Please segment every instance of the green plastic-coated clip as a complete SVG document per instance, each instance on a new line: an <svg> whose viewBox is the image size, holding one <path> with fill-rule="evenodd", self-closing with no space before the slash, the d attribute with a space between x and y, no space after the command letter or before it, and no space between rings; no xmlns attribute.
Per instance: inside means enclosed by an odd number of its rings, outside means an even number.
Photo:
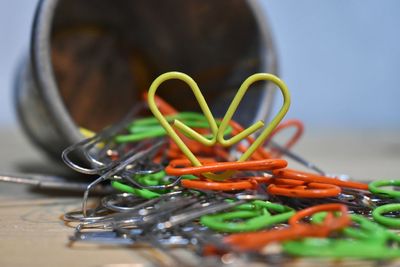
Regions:
<svg viewBox="0 0 400 267"><path fill-rule="evenodd" d="M400 238L398 235L360 215L353 214L349 215L353 222L359 225L356 227L345 227L342 231L346 238L307 238L297 241L288 241L283 244L283 249L286 253L297 256L314 257L323 257L340 259L345 258L374 259L386 259L399 258L400 252L397 248L392 248L390 243L394 241L400 243ZM322 223L327 213L321 212L312 216L312 223Z"/></svg>
<svg viewBox="0 0 400 267"><path fill-rule="evenodd" d="M127 185L121 182L116 181L112 181L111 184L114 188L118 190L126 193L130 193L137 196L147 199L150 199L159 197L161 194L150 190L144 189L135 188Z"/></svg>
<svg viewBox="0 0 400 267"><path fill-rule="evenodd" d="M394 204L389 204L383 205L378 207L373 210L372 215L375 221L383 225L393 228L400 228L400 218L398 217L393 217L395 218L383 216L385 213L392 212L399 212L400 210L400 204L398 203L392 203Z"/></svg>
<svg viewBox="0 0 400 267"><path fill-rule="evenodd" d="M202 216L200 220L201 223L209 228L217 231L229 233L236 232L242 232L255 231L280 223L287 221L295 212L295 211L288 207L282 205L261 201L253 201L250 206L245 204L236 207L234 211ZM270 210L278 214L273 215L268 211Z"/></svg>
<svg viewBox="0 0 400 267"><path fill-rule="evenodd" d="M113 139L117 143L135 142L140 141L147 138L152 138L165 136L167 134L164 128L163 128L155 117L150 117L146 118L138 119L131 123L128 127L130 134L118 135ZM168 122L171 122L177 119L184 121L186 125L195 128L209 128L209 125L205 117L201 114L194 112L183 112L167 116L165 117ZM230 125L225 131L224 135L230 134L233 130ZM207 138L212 138L212 136L204 135ZM217 121L217 126L221 122Z"/></svg>
<svg viewBox="0 0 400 267"><path fill-rule="evenodd" d="M390 198L400 198L400 191L385 189L384 189L380 187L387 186L400 186L400 180L377 180L368 184L369 189L371 193L383 196Z"/></svg>

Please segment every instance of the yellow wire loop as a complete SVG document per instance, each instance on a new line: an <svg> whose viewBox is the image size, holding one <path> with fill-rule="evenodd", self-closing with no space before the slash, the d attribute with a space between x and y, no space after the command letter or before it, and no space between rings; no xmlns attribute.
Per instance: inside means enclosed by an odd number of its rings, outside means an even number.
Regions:
<svg viewBox="0 0 400 267"><path fill-rule="evenodd" d="M266 73L257 73L249 77L243 82L231 103L219 127L217 134L217 142L225 146L230 146L242 140L255 131L264 126L264 121L259 121L254 124L235 136L227 140L224 139L224 132L228 126L233 116L243 97L249 88L254 82L261 81L270 81L277 85L281 91L283 96L283 105L278 113L262 132L259 136L240 158L239 161L243 161L247 160L266 139L277 126L286 114L290 106L290 94L288 89L284 82L274 75Z"/></svg>
<svg viewBox="0 0 400 267"><path fill-rule="evenodd" d="M201 166L200 162L178 135L159 110L155 102L155 94L160 85L167 80L176 79L183 81L188 84L200 106L210 126L212 136L210 140L206 138L178 120L173 121L173 125L182 132L206 146L212 146L218 143L224 146L230 146L239 142L256 131L264 126L264 121L258 121L235 136L227 140L224 139L224 132L227 128L234 114L246 92L253 83L257 81L270 81L277 85L283 96L283 104L279 112L265 128L259 136L243 155L239 158L239 162L247 160L262 144L280 122L288 111L290 104L290 94L288 89L284 82L274 75L265 73L257 73L247 78L240 87L229 107L219 126L217 124L196 82L189 76L183 73L177 72L169 72L161 75L151 84L148 94L148 103L150 109L162 126L184 154L194 166ZM227 178L233 174L232 170L221 174L205 173L204 176L214 180L222 180Z"/></svg>
<svg viewBox="0 0 400 267"><path fill-rule="evenodd" d="M218 127L216 122L197 84L191 77L186 74L178 72L169 72L161 75L152 82L148 94L148 101L149 107L153 114L158 120L164 129L194 166L201 166L200 162L177 134L160 111L159 110L155 102L155 93L161 84L167 80L176 79L183 81L187 84L193 92L203 112L212 132L212 138L208 139L199 134L195 131L178 120L174 120L173 125L180 130L195 140L207 146L211 146L215 144Z"/></svg>

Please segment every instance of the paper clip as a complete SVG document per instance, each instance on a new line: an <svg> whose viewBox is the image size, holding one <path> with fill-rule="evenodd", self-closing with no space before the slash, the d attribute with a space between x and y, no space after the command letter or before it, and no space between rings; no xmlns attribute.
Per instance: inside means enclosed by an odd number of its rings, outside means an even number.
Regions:
<svg viewBox="0 0 400 267"><path fill-rule="evenodd" d="M161 137L166 135L164 128L158 123L157 119L153 117L145 118L138 119L133 122L127 127L130 133L129 134L119 135L114 138L117 143L136 142L149 138ZM166 116L167 121L170 122L176 119L182 120L188 125L195 128L204 129L208 128L208 124L203 115L195 112L182 112L175 114ZM232 132L232 128L228 128L225 134L229 134Z"/></svg>
<svg viewBox="0 0 400 267"><path fill-rule="evenodd" d="M162 98L155 95L154 97L154 101L160 112L166 115L172 115L178 113L178 111L172 106L163 99ZM148 102L148 93L146 92L144 92L142 96L143 99L147 102Z"/></svg>
<svg viewBox="0 0 400 267"><path fill-rule="evenodd" d="M287 167L287 162L282 159L269 159L253 161L241 162L202 162L202 166L194 167L187 167L191 163L186 159L177 159L171 161L165 170L167 174L176 176L189 174L194 175L199 175L203 173L212 172L218 172L235 170L236 171L258 171L265 171L279 169Z"/></svg>
<svg viewBox="0 0 400 267"><path fill-rule="evenodd" d="M295 145L303 134L304 130L304 126L302 122L300 120L296 119L289 119L279 124L272 132L268 138L265 143L268 144L266 145L271 144L271 153L273 157L281 157L283 153L285 152L275 146L277 146L271 139L278 134L286 129L290 128L294 128L295 130L294 134L293 134L283 147L285 151L290 151L290 150L294 144Z"/></svg>
<svg viewBox="0 0 400 267"><path fill-rule="evenodd" d="M286 206L265 201L255 200L256 201L238 206L232 210L234 211L202 216L200 220L201 223L209 228L217 231L229 233L255 231L280 223L286 222L295 212L293 209ZM275 214L273 215L269 212L271 211ZM240 219L244 221L237 221Z"/></svg>
<svg viewBox="0 0 400 267"><path fill-rule="evenodd" d="M399 186L400 184L400 180L377 180L370 183L369 183L368 187L371 193L375 194L389 198L400 198L400 191L392 190L382 188L380 187L389 186Z"/></svg>
<svg viewBox="0 0 400 267"><path fill-rule="evenodd" d="M267 159L272 157L269 152L266 151L263 146L261 146L257 148L257 149L252 155L249 159L258 160ZM230 126L232 126L233 130L233 134L236 134L241 132L244 130L242 126L240 124L233 120L230 121ZM239 143L236 148L239 152L243 153L247 150L247 146L241 143ZM253 137L249 136L245 139L249 144L253 144L255 140Z"/></svg>
<svg viewBox="0 0 400 267"><path fill-rule="evenodd" d="M259 251L271 242L279 242L307 237L327 237L331 232L339 230L349 225L351 221L347 213L348 211L346 205L336 204L322 204L305 209L298 212L289 219L289 223L290 227L282 229L271 230L263 232L249 233L242 233L225 236L224 241L239 250L244 251ZM326 217L322 224L315 225L299 222L305 217L309 216L322 211L330 211L329 216ZM340 211L340 215L334 214L331 212L335 212Z"/></svg>
<svg viewBox="0 0 400 267"><path fill-rule="evenodd" d="M394 242L399 243L400 239L398 235L360 215L353 214L349 216L353 222L359 225L357 228L349 227L344 228L342 232L345 236L350 238L342 239L330 238L326 239L316 238L309 238L299 241L288 241L283 244L283 250L292 255L310 257L326 257L339 259L346 258L352 258L375 259L375 260L396 258L400 256L400 251L395 247L391 248L390 243ZM317 213L312 218L312 223L321 223L326 213Z"/></svg>
<svg viewBox="0 0 400 267"><path fill-rule="evenodd" d="M397 217L388 217L383 215L383 214L391 212L399 212L400 210L400 204L398 203L391 203L393 204L388 204L380 206L374 209L372 213L374 220L383 225L387 226L391 228L400 228L400 219Z"/></svg>
<svg viewBox="0 0 400 267"><path fill-rule="evenodd" d="M278 86L282 93L284 102L279 112L265 128L254 142L248 148L246 152L242 154L238 161L241 162L247 160L262 144L283 118L289 109L290 103L290 94L285 84L277 77L271 74L261 73L255 74L247 78L240 87L229 107L219 126L218 125L209 108L207 103L195 81L189 76L183 73L177 72L168 72L157 77L150 87L148 94L148 101L149 107L155 117L157 118L168 134L178 146L185 156L189 159L193 166L201 166L201 163L185 144L165 118L158 108L155 101L155 94L160 85L167 80L176 79L183 81L188 84L194 95L210 127L212 137L208 139L204 137L180 121L175 119L173 126L193 139L206 146L212 146L217 143L226 146L231 146L237 143L264 126L264 121L259 121L226 141L224 137L224 133L228 127L233 115L242 99L249 88L254 82L263 80L272 82ZM204 176L211 179L224 179L232 175L232 171L222 174L205 173Z"/></svg>
<svg viewBox="0 0 400 267"><path fill-rule="evenodd" d="M184 180L181 181L181 186L187 188L199 190L223 191L227 191L248 190L246 189L252 190L256 190L259 184L266 183L271 179L267 177L255 177L250 179L246 178L240 179L242 178L237 178L227 179L223 181L203 180L198 179Z"/></svg>
<svg viewBox="0 0 400 267"><path fill-rule="evenodd" d="M276 195L291 197L302 198L318 198L335 197L341 193L341 188L335 185L330 184L318 183L310 182L312 183L306 183L303 181L293 180L291 181L301 182L297 185L292 185L287 182L290 179L286 179L286 183L277 184L273 183L267 187L267 192L271 194Z"/></svg>
<svg viewBox="0 0 400 267"><path fill-rule="evenodd" d="M275 177L280 178L299 180L311 183L311 182L318 183L334 185L341 187L348 188L363 190L368 190L368 184L352 181L345 181L335 178L328 177L310 173L289 169L283 169L281 170L274 170L273 173Z"/></svg>
<svg viewBox="0 0 400 267"><path fill-rule="evenodd" d="M264 147L270 147L270 153L273 158L278 157L285 156L294 160L308 168L313 170L322 175L326 175L327 174L313 163L307 160L291 151L292 146L298 142L304 131L304 126L301 120L295 119L289 119L284 122L279 124L271 134L269 138L266 141ZM287 128L294 128L295 130L294 134L290 138L284 145L280 145L273 140L273 137Z"/></svg>

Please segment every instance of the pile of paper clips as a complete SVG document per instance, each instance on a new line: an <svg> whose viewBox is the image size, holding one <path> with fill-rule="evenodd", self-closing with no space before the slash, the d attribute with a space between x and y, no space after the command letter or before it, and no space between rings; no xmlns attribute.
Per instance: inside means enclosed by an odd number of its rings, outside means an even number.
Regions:
<svg viewBox="0 0 400 267"><path fill-rule="evenodd" d="M68 166L81 173L100 176L87 187L83 200L82 210L69 212L64 215L64 221L79 223L71 240L126 245L149 245L170 253L168 248L179 247L189 248L203 256L222 255L229 253L258 256L267 261L268 246L279 244L281 248L275 253L281 260L295 256L339 258L378 259L391 259L400 257L400 236L390 228L400 228L400 204L396 203L400 192L380 187L400 185L400 180L379 180L369 184L330 177L323 171L290 151L303 132L303 124L297 120L289 120L279 124L289 108L290 96L285 84L275 76L268 74L254 74L243 83L223 119L214 119L200 90L190 77L181 73L173 72L162 75L153 82L144 102L136 106L126 119L66 149L63 154L63 159ZM284 102L280 111L256 138L252 135L265 124L260 121L245 129L232 119L233 114L251 84L259 80L267 80L276 84L283 94ZM179 112L154 94L160 84L169 79L180 79L188 84L199 103L202 113L190 112ZM100 202L94 205L88 200L89 192L101 184L109 184L116 191L102 197ZM285 146L279 145L273 140L275 135L288 128L296 129L295 134ZM287 168L287 162L282 156L294 159L312 171L305 172ZM76 161L71 160L71 153L78 154L91 164L90 168L82 166ZM155 117L139 115L150 110Z"/></svg>

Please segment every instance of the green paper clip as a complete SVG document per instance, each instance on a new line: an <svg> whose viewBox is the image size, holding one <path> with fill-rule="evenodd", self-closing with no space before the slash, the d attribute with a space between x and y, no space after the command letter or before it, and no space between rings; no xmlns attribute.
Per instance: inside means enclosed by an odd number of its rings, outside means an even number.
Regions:
<svg viewBox="0 0 400 267"><path fill-rule="evenodd" d="M201 216L200 223L213 230L228 233L242 232L257 231L269 227L278 223L282 223L286 221L295 214L295 211L289 207L273 203L256 200L249 204L249 203L237 206L233 211ZM275 214L273 215L268 211L272 210Z"/></svg>
<svg viewBox="0 0 400 267"><path fill-rule="evenodd" d="M161 137L167 134L164 128L160 124L156 118L152 116L152 117L137 119L134 121L127 127L130 133L129 134L117 135L114 140L117 143L137 142L148 138ZM198 128L209 128L209 125L205 118L202 114L194 112L182 112L172 115L166 116L167 121L171 122L177 119L184 121L187 126ZM229 125L224 134L226 135L231 133L233 129ZM217 121L218 126L222 121ZM204 136L207 138L210 136L206 135Z"/></svg>

